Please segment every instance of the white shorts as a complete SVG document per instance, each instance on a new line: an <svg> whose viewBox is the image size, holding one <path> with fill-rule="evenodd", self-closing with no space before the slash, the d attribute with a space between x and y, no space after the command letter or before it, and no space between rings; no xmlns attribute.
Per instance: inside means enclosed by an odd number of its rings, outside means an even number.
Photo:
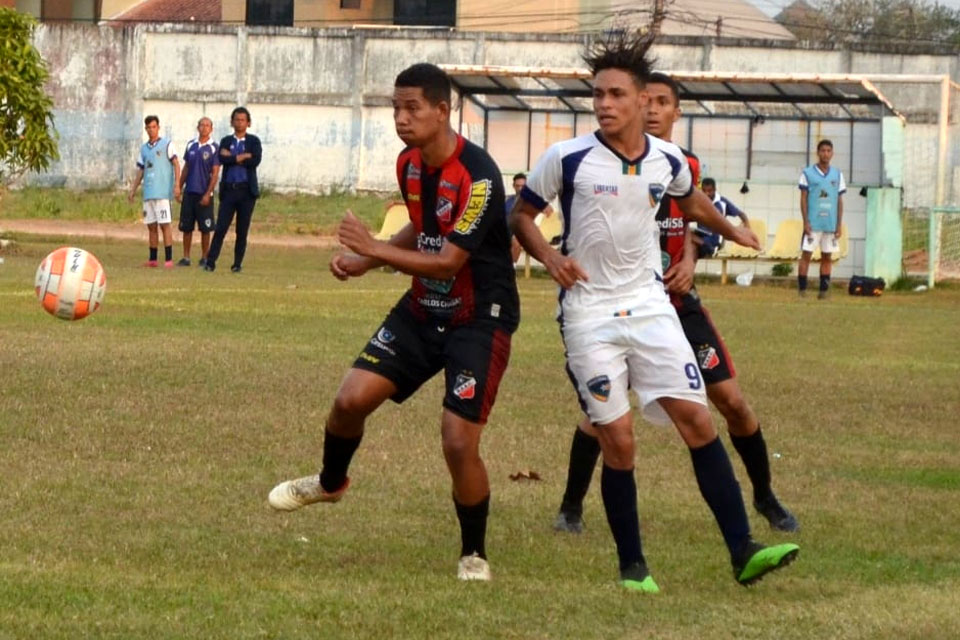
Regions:
<svg viewBox="0 0 960 640"><path fill-rule="evenodd" d="M172 210L168 199L151 199L143 201L143 220L145 224L152 224L156 223L163 224L170 224L172 221Z"/></svg>
<svg viewBox="0 0 960 640"><path fill-rule="evenodd" d="M823 254L832 254L839 251L839 243L834 232L822 231L814 231L810 234L803 234L801 248L802 252L814 252L818 246Z"/></svg>
<svg viewBox="0 0 960 640"><path fill-rule="evenodd" d="M666 299L645 306L637 312L618 317L613 316L563 325L561 329L567 353L568 372L580 398L581 406L594 424L608 424L630 412L629 393L631 389L637 394L644 418L656 424L668 425L672 422L656 400L665 397L683 399L706 406L705 387L693 351L685 336L673 306Z"/></svg>

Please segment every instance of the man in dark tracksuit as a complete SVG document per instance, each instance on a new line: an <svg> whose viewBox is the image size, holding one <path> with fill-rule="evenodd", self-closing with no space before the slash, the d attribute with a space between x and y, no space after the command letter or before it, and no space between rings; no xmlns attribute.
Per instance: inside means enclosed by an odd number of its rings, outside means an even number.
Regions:
<svg viewBox="0 0 960 640"><path fill-rule="evenodd" d="M234 263L231 267L232 273L240 272L246 248L247 237L256 201L259 195L257 168L262 158L262 149L259 137L246 133L250 123L250 115L246 108L238 107L231 113L231 123L235 134L223 138L220 142L218 160L223 169L221 174L220 201L215 232L204 269L211 272L215 270L224 239L236 214L236 238Z"/></svg>

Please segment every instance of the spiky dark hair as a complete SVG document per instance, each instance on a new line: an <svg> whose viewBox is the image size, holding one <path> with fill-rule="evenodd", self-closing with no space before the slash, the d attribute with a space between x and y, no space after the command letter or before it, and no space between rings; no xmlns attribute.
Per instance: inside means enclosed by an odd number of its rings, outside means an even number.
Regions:
<svg viewBox="0 0 960 640"><path fill-rule="evenodd" d="M619 69L632 75L641 86L645 85L651 72L655 59L648 54L654 40L652 31L644 32L616 30L605 37L597 40L588 46L582 57L594 77L601 71L608 69Z"/></svg>
<svg viewBox="0 0 960 640"><path fill-rule="evenodd" d="M395 79L395 87L421 88L425 99L434 106L444 101L451 105L452 86L450 78L444 71L435 65L428 63L419 63L411 66L402 71Z"/></svg>

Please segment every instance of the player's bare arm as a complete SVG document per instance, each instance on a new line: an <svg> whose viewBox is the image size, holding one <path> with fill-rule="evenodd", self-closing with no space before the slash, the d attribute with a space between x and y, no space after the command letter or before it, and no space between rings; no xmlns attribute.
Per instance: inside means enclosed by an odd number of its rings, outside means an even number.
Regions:
<svg viewBox="0 0 960 640"><path fill-rule="evenodd" d="M801 190L800 201L800 207L803 223L803 231L806 236L812 235L812 231L808 217L808 192L805 190Z"/></svg>
<svg viewBox="0 0 960 640"><path fill-rule="evenodd" d="M841 193L837 199L837 225L835 231L835 236L838 240L842 234L842 219L844 210L843 205L843 197Z"/></svg>
<svg viewBox="0 0 960 640"><path fill-rule="evenodd" d="M143 169L138 169L138 171L132 186L128 195L128 201L133 204L135 197L136 193L142 181L144 174Z"/></svg>
<svg viewBox="0 0 960 640"><path fill-rule="evenodd" d="M683 258L670 267L664 275L664 283L669 291L678 295L685 295L693 286L696 262L697 248L693 231L687 226L684 236L684 245Z"/></svg>
<svg viewBox="0 0 960 640"><path fill-rule="evenodd" d="M677 202L686 217L703 224L719 232L725 237L743 246L758 250L762 249L756 236L749 228L734 226L721 214L717 211L710 200L702 191L694 189L691 194L683 198L678 198Z"/></svg>
<svg viewBox="0 0 960 640"><path fill-rule="evenodd" d="M539 212L532 204L522 199L518 198L509 217L511 229L518 240L528 254L532 256L543 264L553 279L565 289L570 289L579 281L588 281L588 276L581 266L572 258L561 254L549 244L535 224L534 219Z"/></svg>
<svg viewBox="0 0 960 640"><path fill-rule="evenodd" d="M386 242L376 240L365 226L353 213L348 211L338 230L338 238L342 244L359 255L379 261L409 275L443 280L455 277L469 257L470 253L449 242L445 242L439 253L427 253Z"/></svg>
<svg viewBox="0 0 960 640"><path fill-rule="evenodd" d="M364 275L368 270L384 266L383 262L375 259L350 252L339 252L332 257L329 267L332 274L338 279L343 281L351 277L358 277ZM412 223L408 223L390 239L389 243L401 248L415 249L417 235Z"/></svg>
<svg viewBox="0 0 960 640"><path fill-rule="evenodd" d="M171 160L174 171L174 196L178 202L182 199L181 176L181 172L179 160L175 155ZM185 172L183 172L185 177Z"/></svg>
<svg viewBox="0 0 960 640"><path fill-rule="evenodd" d="M220 165L214 165L211 172L211 177L200 203L203 206L207 206L210 204L213 193L219 177L220 169ZM184 170L184 175L186 172L186 167Z"/></svg>

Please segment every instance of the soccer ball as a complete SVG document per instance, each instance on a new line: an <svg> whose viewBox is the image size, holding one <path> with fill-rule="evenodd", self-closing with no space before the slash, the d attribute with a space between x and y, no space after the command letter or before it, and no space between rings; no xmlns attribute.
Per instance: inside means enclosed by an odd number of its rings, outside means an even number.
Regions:
<svg viewBox="0 0 960 640"><path fill-rule="evenodd" d="M104 270L97 258L83 249L71 247L61 247L48 255L41 263L36 273L35 288L39 301L45 310L56 317L67 320L79 320L95 312L102 304L106 288L106 278Z"/></svg>

